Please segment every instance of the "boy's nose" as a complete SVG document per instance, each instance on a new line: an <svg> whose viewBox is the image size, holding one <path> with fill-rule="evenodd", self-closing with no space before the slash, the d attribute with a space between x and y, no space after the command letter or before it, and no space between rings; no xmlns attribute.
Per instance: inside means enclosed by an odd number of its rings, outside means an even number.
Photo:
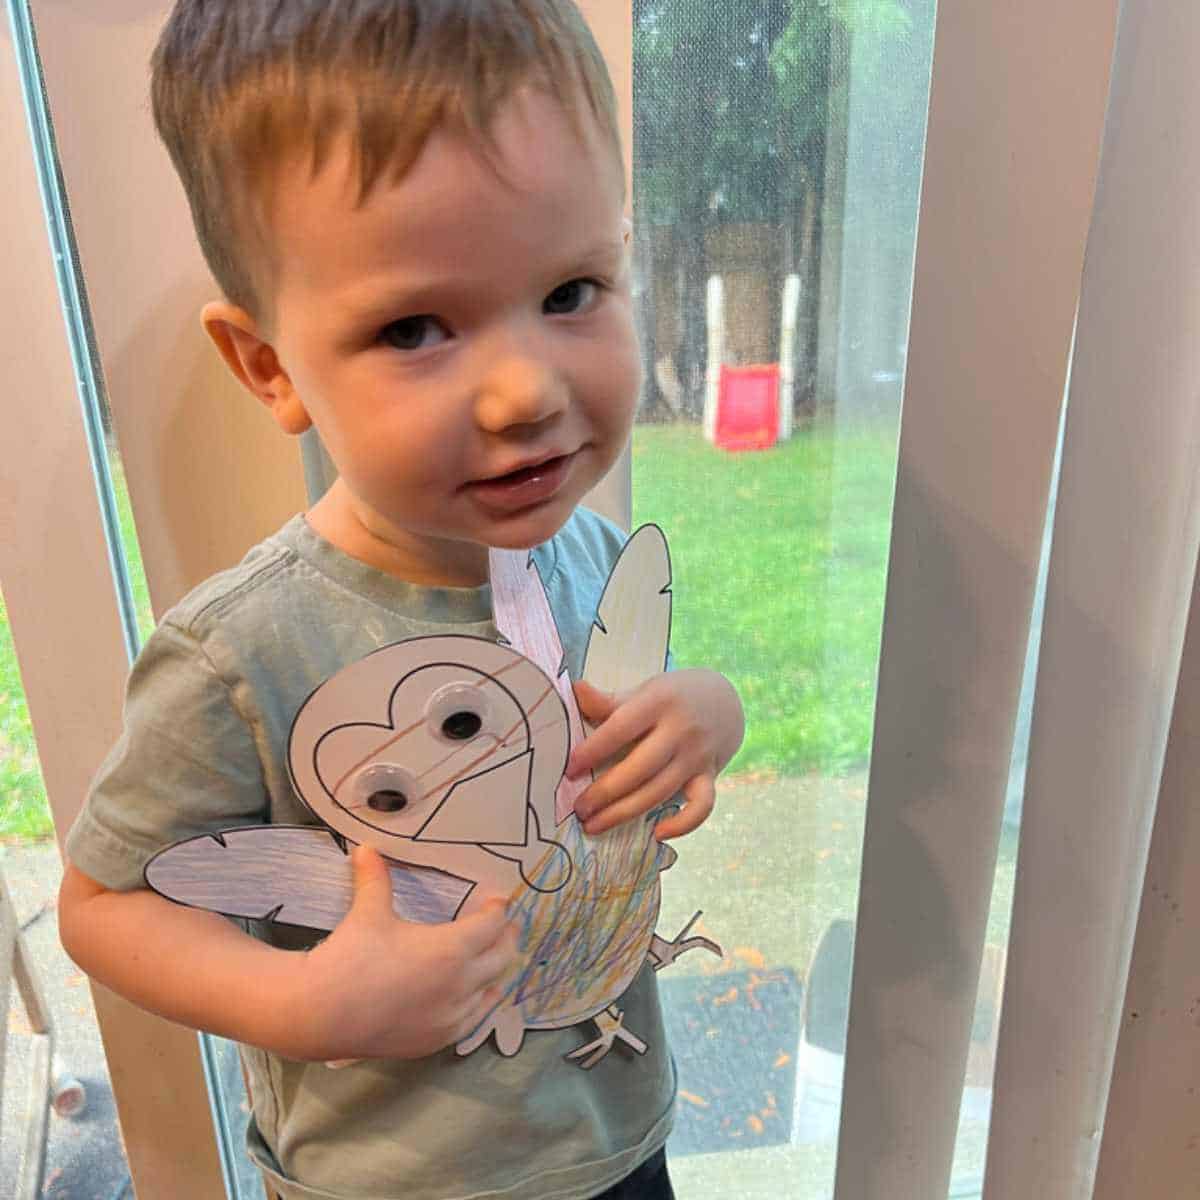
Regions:
<svg viewBox="0 0 1200 1200"><path fill-rule="evenodd" d="M500 433L522 425L537 425L562 412L567 407L567 388L561 376L550 365L531 355L509 355L493 365L481 387L476 402L476 419L480 427L489 433Z"/></svg>

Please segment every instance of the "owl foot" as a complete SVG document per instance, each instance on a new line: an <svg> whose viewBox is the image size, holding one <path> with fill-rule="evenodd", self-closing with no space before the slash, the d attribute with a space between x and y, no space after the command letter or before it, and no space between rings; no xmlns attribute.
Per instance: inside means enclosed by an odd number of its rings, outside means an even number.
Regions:
<svg viewBox="0 0 1200 1200"><path fill-rule="evenodd" d="M589 1070L606 1057L618 1040L623 1042L638 1054L643 1056L648 1050L647 1044L623 1027L623 1013L613 1005L591 1018L601 1036L565 1056L568 1060L578 1062L583 1069Z"/></svg>
<svg viewBox="0 0 1200 1200"><path fill-rule="evenodd" d="M717 956L722 958L722 951L716 943L703 936L686 937L688 933L703 914L698 911L673 941L669 942L655 934L652 939L648 954L655 971L672 964L683 954L691 950L701 948L709 951Z"/></svg>
<svg viewBox="0 0 1200 1200"><path fill-rule="evenodd" d="M511 1057L518 1053L523 1043L525 1030L523 1017L519 1009L512 1007L504 1007L494 1012L490 1018L484 1022L466 1039L455 1046L456 1052L460 1057L468 1055L478 1048L494 1034L497 1049L502 1056Z"/></svg>

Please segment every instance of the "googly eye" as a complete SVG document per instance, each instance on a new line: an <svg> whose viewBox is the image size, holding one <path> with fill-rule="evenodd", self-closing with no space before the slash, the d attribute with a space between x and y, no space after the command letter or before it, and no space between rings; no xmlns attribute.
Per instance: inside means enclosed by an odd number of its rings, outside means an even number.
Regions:
<svg viewBox="0 0 1200 1200"><path fill-rule="evenodd" d="M354 774L348 782L350 803L356 806L364 806L377 813L388 815L398 814L416 804L421 795L417 781L410 771L395 764L377 763L366 767Z"/></svg>
<svg viewBox="0 0 1200 1200"><path fill-rule="evenodd" d="M430 697L426 705L425 718L428 727L435 735L448 742L462 742L471 740L486 729L490 715L490 708L486 694L477 686L464 683L452 683L437 689Z"/></svg>
<svg viewBox="0 0 1200 1200"><path fill-rule="evenodd" d="M469 710L459 710L452 713L443 720L441 727L441 734L449 740L469 740L478 734L482 727L482 719L478 714Z"/></svg>
<svg viewBox="0 0 1200 1200"><path fill-rule="evenodd" d="M371 793L367 800L368 807L375 811L386 813L392 813L400 811L407 807L409 802L407 795L403 792L392 788L384 788Z"/></svg>

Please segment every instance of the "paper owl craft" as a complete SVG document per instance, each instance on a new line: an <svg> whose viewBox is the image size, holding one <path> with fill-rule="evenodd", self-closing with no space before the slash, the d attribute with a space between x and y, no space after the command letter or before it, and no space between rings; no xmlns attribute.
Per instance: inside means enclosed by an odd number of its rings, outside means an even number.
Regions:
<svg viewBox="0 0 1200 1200"><path fill-rule="evenodd" d="M412 638L383 648L337 673L313 692L294 720L288 747L289 771L297 793L324 826L259 826L192 838L161 851L145 868L148 886L178 902L233 915L331 931L347 912L354 894L348 852L351 843L368 843L389 860L395 911L404 920L446 922L492 895L506 895L520 950L494 1010L457 1051L467 1055L492 1037L502 1055L517 1054L527 1032L593 1022L596 1036L567 1057L589 1069L619 1042L642 1054L647 1044L624 1025L619 1000L648 959L657 970L694 947L721 953L709 939L688 935L696 919L671 943L654 933L660 905L659 875L677 856L652 835L659 812L593 837L585 833L573 810L575 793L585 785L563 779L571 744L583 731L550 608L528 552L492 551L491 572L496 623L507 642L455 635ZM611 573L589 639L582 677L605 692L622 691L665 669L670 623L670 561L662 531L649 524L630 537Z"/></svg>

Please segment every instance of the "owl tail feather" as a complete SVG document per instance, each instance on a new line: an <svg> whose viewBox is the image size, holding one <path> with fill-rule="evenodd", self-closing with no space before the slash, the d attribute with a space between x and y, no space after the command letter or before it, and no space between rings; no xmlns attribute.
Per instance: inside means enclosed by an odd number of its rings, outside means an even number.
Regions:
<svg viewBox="0 0 1200 1200"><path fill-rule="evenodd" d="M494 617L497 628L514 649L535 663L552 681L567 710L571 746L577 746L584 738L583 724L566 665L563 645L541 579L530 552L492 548L489 553L489 561ZM559 825L573 813L576 801L591 781L590 774L573 779L562 778L557 789L553 825Z"/></svg>

